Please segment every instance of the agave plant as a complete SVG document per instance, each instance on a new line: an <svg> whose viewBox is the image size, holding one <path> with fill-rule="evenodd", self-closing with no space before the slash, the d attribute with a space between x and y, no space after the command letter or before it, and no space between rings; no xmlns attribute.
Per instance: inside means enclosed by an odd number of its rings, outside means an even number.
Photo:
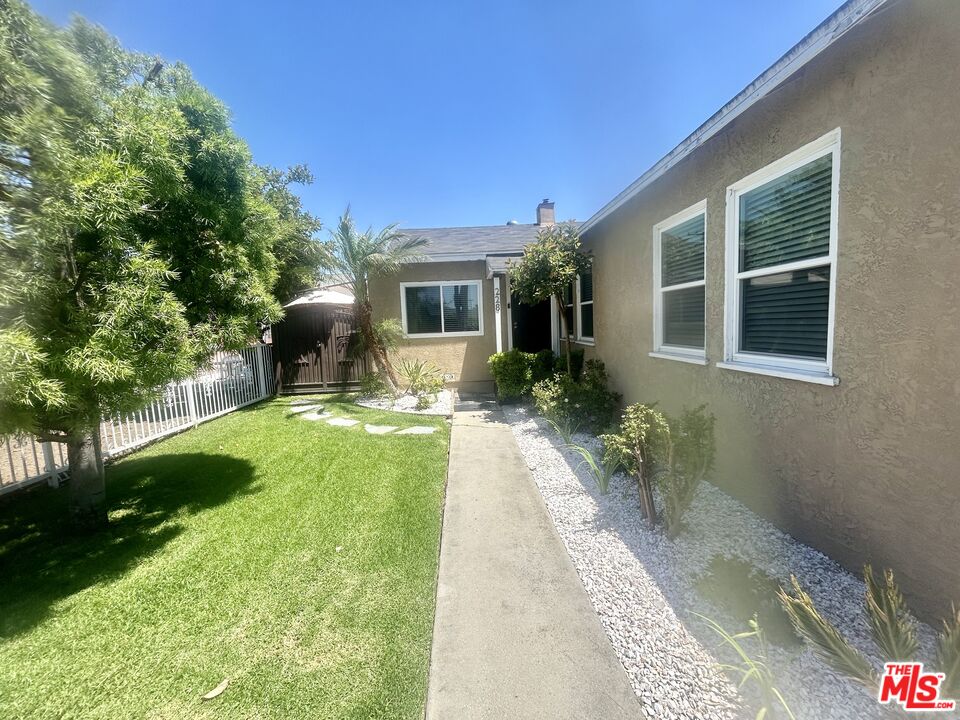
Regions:
<svg viewBox="0 0 960 720"><path fill-rule="evenodd" d="M791 576L793 595L781 588L777 594L797 633L810 644L816 655L836 671L851 678L875 693L878 689L879 673L865 655L851 645L830 622L821 615L809 594L804 591L795 577ZM865 603L873 639L886 661L917 661L919 646L916 631L916 622L909 610L890 570L884 570L882 583L875 578L871 565L864 566ZM934 664L937 669L945 674L943 689L947 694L960 692L960 614L954 609L951 619L943 622L943 629L940 634Z"/></svg>

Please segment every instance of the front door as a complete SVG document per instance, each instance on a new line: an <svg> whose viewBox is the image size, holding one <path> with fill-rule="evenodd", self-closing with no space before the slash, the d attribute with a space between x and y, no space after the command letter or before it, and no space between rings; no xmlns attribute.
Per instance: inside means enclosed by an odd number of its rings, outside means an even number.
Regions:
<svg viewBox="0 0 960 720"><path fill-rule="evenodd" d="M544 349L550 349L552 344L551 333L551 304L549 300L533 305L528 305L520 302L515 295L511 295L511 308L513 340L513 347L526 352L537 352Z"/></svg>

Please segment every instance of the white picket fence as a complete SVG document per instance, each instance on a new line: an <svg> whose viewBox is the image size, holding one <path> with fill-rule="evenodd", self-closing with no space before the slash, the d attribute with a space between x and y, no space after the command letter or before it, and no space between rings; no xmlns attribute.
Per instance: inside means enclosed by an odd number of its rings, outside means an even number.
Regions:
<svg viewBox="0 0 960 720"><path fill-rule="evenodd" d="M183 430L271 396L274 389L273 365L270 346L260 344L234 352L217 352L207 365L191 378L165 387L161 398L140 410L126 415L106 418L101 423L101 440L104 456L108 458L123 454L152 441ZM29 436L0 436L0 494L46 480L53 486L69 475L66 447L61 443L42 443Z"/></svg>

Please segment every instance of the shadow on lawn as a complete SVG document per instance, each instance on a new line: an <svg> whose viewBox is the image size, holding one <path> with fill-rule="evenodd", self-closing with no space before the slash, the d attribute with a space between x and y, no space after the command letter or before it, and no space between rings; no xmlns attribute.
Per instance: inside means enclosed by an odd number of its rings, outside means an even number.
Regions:
<svg viewBox="0 0 960 720"><path fill-rule="evenodd" d="M163 547L184 530L178 520L221 504L237 496L252 493L253 467L249 462L222 455L190 453L129 458L107 468L107 497L110 508L110 527L89 536L71 534L65 522L67 515L67 487L56 490L44 487L16 494L0 502L0 638L8 638L29 630L46 618L54 604L88 587L118 578Z"/></svg>

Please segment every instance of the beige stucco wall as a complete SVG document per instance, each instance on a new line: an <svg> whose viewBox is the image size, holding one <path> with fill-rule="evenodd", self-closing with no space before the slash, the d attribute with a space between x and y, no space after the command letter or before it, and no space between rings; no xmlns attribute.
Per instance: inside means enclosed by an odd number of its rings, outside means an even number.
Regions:
<svg viewBox="0 0 960 720"><path fill-rule="evenodd" d="M432 361L444 372L454 376L450 386L473 391L493 391L493 383L487 367L487 358L496 351L496 332L494 298L495 279L486 279L486 264L482 261L464 262L418 263L405 266L398 275L372 282L371 293L375 321L385 318L401 318L400 282L482 280L482 295L483 335L442 338L407 338L397 353L401 356ZM506 302L501 307L501 324L503 349L507 348ZM501 290L505 298L505 280Z"/></svg>
<svg viewBox="0 0 960 720"><path fill-rule="evenodd" d="M586 245L595 252L595 330L598 351L627 402L657 400L669 412L706 401L717 418L718 455L714 480L788 531L856 571L864 561L894 568L913 604L930 618L946 611L951 600L960 602L960 289L960 3L953 0L897 1L853 31L692 155L587 234ZM841 384L830 387L721 369L714 365L723 355L725 189L731 184L837 127L842 128L834 370ZM652 347L652 225L706 197L707 201L706 292L706 367L647 357Z"/></svg>

